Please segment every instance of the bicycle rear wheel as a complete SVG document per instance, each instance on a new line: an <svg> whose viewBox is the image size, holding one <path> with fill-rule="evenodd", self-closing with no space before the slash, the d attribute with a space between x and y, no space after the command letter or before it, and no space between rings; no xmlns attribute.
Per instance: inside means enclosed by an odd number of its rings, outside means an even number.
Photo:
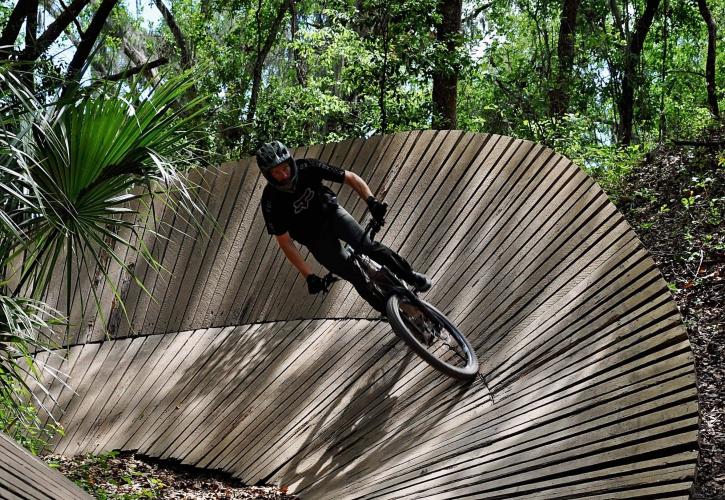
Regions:
<svg viewBox="0 0 725 500"><path fill-rule="evenodd" d="M388 320L395 332L399 336L422 358L433 367L450 376L462 379L470 379L477 374L479 366L476 354L470 343L458 329L444 314L428 303L419 299L412 301L403 296L393 295L388 299L386 306Z"/></svg>

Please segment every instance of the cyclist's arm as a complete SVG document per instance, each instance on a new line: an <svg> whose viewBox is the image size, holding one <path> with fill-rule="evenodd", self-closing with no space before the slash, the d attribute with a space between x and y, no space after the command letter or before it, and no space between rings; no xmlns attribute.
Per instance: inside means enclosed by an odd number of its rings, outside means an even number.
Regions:
<svg viewBox="0 0 725 500"><path fill-rule="evenodd" d="M345 176L344 183L348 185L354 189L363 200L367 201L370 196L372 196L372 192L366 182L360 177L356 174L350 171L345 171Z"/></svg>
<svg viewBox="0 0 725 500"><path fill-rule="evenodd" d="M305 261L288 233L287 232L283 234L274 236L286 257L305 278L310 275L312 271Z"/></svg>

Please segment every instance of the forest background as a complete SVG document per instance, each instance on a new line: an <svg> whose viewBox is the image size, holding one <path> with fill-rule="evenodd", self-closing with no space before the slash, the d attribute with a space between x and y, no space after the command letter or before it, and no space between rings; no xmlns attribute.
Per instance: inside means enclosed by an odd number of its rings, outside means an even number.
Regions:
<svg viewBox="0 0 725 500"><path fill-rule="evenodd" d="M276 138L293 147L416 129L459 129L512 136L544 144L567 156L593 175L623 212L649 202L646 214L672 221L679 212L685 223L663 240L675 249L682 268L697 266L696 277L710 265L721 265L707 276L722 276L724 198L718 185L725 162L721 112L725 82L722 24L725 20L725 1L716 0L211 0L0 0L0 193L0 262L5 272L15 255L32 252L20 282L34 287L10 287L7 274L0 281L0 425L36 452L43 439L32 407L24 397L16 357L41 347L33 333L63 316L39 303L63 244L73 246L80 256L88 246L112 256L113 226L137 198L127 193L134 185L163 186L159 193L180 192L187 203L174 208L194 211L194 201L183 187L185 169L250 155L262 143ZM632 169L667 145L705 149L701 168L686 167L698 154L678 152L669 163L681 168L670 177L685 180L666 195L626 178ZM670 273L654 252L674 293L691 293L694 281ZM723 427L722 395L715 380L710 409L717 414L712 427ZM722 488L722 444L713 443L715 487ZM60 183L39 166L62 164L70 158L80 161L56 172L67 177ZM147 119L143 135L132 129L125 105ZM85 148L83 156L65 155L53 148L67 140L69 147ZM109 155L105 133L127 140ZM642 218L638 230L660 229L656 220ZM723 330L718 318L707 323L713 332ZM32 133L20 134L29 120L35 123ZM658 168L652 175L667 176L668 169ZM693 215L699 206L703 211L700 220ZM721 358L713 369L723 371Z"/></svg>
<svg viewBox="0 0 725 500"><path fill-rule="evenodd" d="M725 2L710 0L495 0L484 1L438 0L240 0L229 1L165 0L141 1L97 0L53 1L23 0L0 2L0 46L15 46L0 53L0 58L29 61L37 92L56 93L58 79L122 79L139 72L152 81L186 68L204 68L191 93L210 99L210 111L204 118L208 139L207 149L223 159L251 154L261 143L276 137L291 147L414 129L453 128L508 135L549 145L601 177L616 175L658 142L693 137L719 117L725 76L725 60L717 29L725 14Z"/></svg>

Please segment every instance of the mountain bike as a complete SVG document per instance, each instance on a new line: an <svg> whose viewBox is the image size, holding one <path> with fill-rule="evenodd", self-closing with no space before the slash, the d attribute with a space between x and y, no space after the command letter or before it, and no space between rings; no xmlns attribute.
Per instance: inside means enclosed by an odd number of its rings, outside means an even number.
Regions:
<svg viewBox="0 0 725 500"><path fill-rule="evenodd" d="M386 318L396 335L406 342L411 349L434 368L450 376L461 379L470 379L476 376L479 366L476 354L470 343L454 324L440 311L429 303L419 298L416 292L390 270L347 246L354 264L360 269L371 292L386 304ZM370 220L365 229L365 234L374 239L381 226L374 220ZM323 294L328 293L332 283L340 279L329 272L323 279Z"/></svg>

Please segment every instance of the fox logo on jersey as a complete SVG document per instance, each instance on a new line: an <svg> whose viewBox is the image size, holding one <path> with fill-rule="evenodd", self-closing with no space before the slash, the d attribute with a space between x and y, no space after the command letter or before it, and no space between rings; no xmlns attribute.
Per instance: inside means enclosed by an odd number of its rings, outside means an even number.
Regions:
<svg viewBox="0 0 725 500"><path fill-rule="evenodd" d="M298 214L304 210L308 210L310 203L314 196L314 191L308 186L305 191L301 197L294 202L294 213Z"/></svg>

